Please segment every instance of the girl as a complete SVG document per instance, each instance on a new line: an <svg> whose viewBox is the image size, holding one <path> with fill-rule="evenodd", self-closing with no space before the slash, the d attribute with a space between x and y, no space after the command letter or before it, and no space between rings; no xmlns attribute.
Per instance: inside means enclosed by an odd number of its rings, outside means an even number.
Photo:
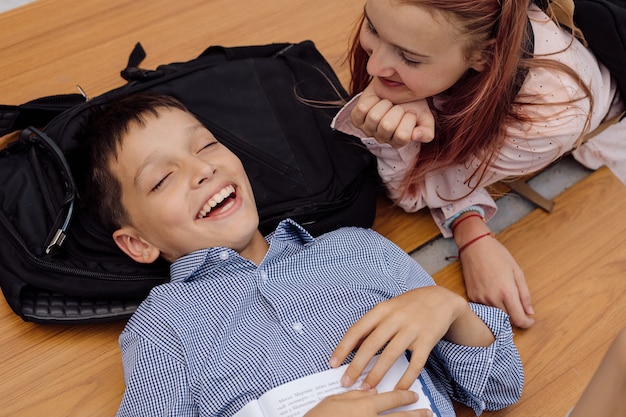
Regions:
<svg viewBox="0 0 626 417"><path fill-rule="evenodd" d="M494 305L507 311L515 325L526 329L534 323L531 297L522 270L503 245L494 238L485 222L494 215L497 206L483 187L508 177L529 174L545 167L580 144L584 135L624 108L609 71L568 31L562 28L537 6L524 0L367 0L360 26L351 48L352 94L360 93L341 110L333 122L334 128L362 137L364 144L378 157L378 169L392 199L406 211L415 211L427 205L445 237L453 236L459 250L468 296L474 301ZM626 121L612 126L574 152L574 156L590 168L607 165L626 182L626 165L615 162L626 159L626 143L617 141L626 134ZM572 11L560 10L573 26ZM612 144L611 156L604 151Z"/></svg>

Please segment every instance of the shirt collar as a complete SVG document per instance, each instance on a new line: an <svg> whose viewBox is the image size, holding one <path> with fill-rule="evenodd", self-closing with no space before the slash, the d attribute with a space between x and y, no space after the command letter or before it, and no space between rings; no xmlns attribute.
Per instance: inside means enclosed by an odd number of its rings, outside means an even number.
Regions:
<svg viewBox="0 0 626 417"><path fill-rule="evenodd" d="M215 247L195 251L180 258L170 265L170 282L182 282L191 279L196 271L202 266L204 270L218 267L230 259L242 259L237 252L229 248L223 247ZM287 219L280 222L275 231L265 237L266 241L270 244L270 253L275 253L275 246L282 247L287 244L304 246L315 240L304 228L291 219Z"/></svg>

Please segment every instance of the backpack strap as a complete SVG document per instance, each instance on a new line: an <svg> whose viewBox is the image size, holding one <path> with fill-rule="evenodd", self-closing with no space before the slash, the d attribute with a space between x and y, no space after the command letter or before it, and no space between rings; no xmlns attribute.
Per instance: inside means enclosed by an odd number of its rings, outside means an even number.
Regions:
<svg viewBox="0 0 626 417"><path fill-rule="evenodd" d="M0 105L0 137L15 131L24 129L29 126L43 127L55 117L68 109L85 102L86 98L80 94L67 94L42 97L20 105Z"/></svg>

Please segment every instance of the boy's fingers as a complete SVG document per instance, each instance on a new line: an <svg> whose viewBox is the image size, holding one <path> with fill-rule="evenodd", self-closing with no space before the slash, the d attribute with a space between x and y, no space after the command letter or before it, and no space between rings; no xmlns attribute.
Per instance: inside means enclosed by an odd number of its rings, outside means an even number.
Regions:
<svg viewBox="0 0 626 417"><path fill-rule="evenodd" d="M342 378L342 384L345 386L351 386L361 375L366 367L372 359L389 340L384 330L376 329L362 342Z"/></svg>
<svg viewBox="0 0 626 417"><path fill-rule="evenodd" d="M407 369L400 379L396 385L396 389L409 389L418 377L422 370L426 362L429 351L424 358L424 353L417 350L412 351L411 360Z"/></svg>
<svg viewBox="0 0 626 417"><path fill-rule="evenodd" d="M406 354L407 347L413 342L412 338L404 337L398 332L391 340L379 356L376 362L366 377L363 382L366 387L376 387L398 358ZM410 384L404 388L409 388Z"/></svg>
<svg viewBox="0 0 626 417"><path fill-rule="evenodd" d="M376 320L370 320L370 315L366 314L348 329L334 350L329 361L329 365L334 368L340 365L352 351L354 351L362 342L376 327Z"/></svg>
<svg viewBox="0 0 626 417"><path fill-rule="evenodd" d="M374 409L377 413L379 413L403 406L415 403L419 399L416 392L404 390L395 390L383 393L377 395L375 400Z"/></svg>

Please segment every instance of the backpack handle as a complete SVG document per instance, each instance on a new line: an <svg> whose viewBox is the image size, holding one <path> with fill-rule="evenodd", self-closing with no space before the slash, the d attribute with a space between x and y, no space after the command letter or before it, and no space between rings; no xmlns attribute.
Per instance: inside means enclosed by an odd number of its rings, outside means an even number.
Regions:
<svg viewBox="0 0 626 417"><path fill-rule="evenodd" d="M62 172L66 189L65 200L62 205L67 207L67 212L60 228L53 232L45 246L45 253L48 254L54 250L62 246L67 235L67 231L73 214L75 202L78 196L77 188L74 181L69 164L62 151L52 139L46 134L35 127L29 126L22 131L19 140L36 145L44 145L51 153L59 164Z"/></svg>
<svg viewBox="0 0 626 417"><path fill-rule="evenodd" d="M62 94L57 95L42 97L20 105L0 105L0 137L15 131L23 129L29 126L38 126L43 127L55 117L66 110L86 101L85 97L80 94Z"/></svg>

